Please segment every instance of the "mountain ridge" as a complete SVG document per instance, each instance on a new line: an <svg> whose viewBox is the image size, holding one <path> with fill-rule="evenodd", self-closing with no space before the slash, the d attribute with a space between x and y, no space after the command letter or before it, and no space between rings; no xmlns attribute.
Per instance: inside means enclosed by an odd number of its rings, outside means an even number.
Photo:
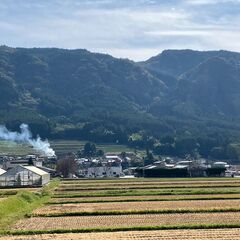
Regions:
<svg viewBox="0 0 240 240"><path fill-rule="evenodd" d="M227 135L237 137L239 130L238 120L240 116L240 64L240 53L234 52L222 51L167 50L158 55L143 62L136 62L126 59L119 59L106 54L92 53L84 49L71 50L54 48L12 48L5 46L0 46L0 123L16 129L21 122L29 123L35 135L40 131L45 136L57 138L62 137L86 138L90 139L95 137L105 141L125 141L132 133L144 131L157 137L167 134L185 134L186 130L192 135L201 134L199 127L206 129L207 135L217 130ZM216 125L212 130L207 127L209 121ZM224 130L221 126L228 126Z"/></svg>

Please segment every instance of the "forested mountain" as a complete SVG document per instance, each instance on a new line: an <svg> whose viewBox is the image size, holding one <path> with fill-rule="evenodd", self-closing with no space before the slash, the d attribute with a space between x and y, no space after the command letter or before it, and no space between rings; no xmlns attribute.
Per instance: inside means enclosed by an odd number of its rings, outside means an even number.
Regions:
<svg viewBox="0 0 240 240"><path fill-rule="evenodd" d="M156 56L144 62L135 62L125 59L118 59L109 55L93 53L86 50L69 50L50 48L43 49L39 48L27 49L2 46L0 52L0 122L15 130L21 122L29 123L35 134L40 133L43 137L62 138L75 138L109 142L119 142L126 143L138 134L159 139L167 135L177 137L211 138L238 139L240 135L240 125L238 121L240 116L240 54L226 51L214 51L204 52L188 50L167 50Z"/></svg>

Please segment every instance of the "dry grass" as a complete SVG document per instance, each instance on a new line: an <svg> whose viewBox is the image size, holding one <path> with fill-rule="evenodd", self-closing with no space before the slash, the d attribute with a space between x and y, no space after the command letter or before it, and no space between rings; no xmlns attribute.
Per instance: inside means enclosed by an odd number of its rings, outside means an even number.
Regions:
<svg viewBox="0 0 240 240"><path fill-rule="evenodd" d="M154 240L152 239L159 240L177 240L175 239L182 240L220 240L218 239L225 240L240 240L240 228L235 229L209 229L187 230L171 230L149 231L139 231L119 232L97 233L83 233L51 234L42 235L22 236L10 236L0 237L0 240L53 240L51 239L60 240L67 240L65 239L74 240L107 240L105 239L114 240Z"/></svg>
<svg viewBox="0 0 240 240"><path fill-rule="evenodd" d="M190 188L192 187L184 188L160 188L156 187L152 187L147 189L141 188L135 189L131 189L117 188L112 190L110 189L89 190L85 189L80 190L76 189L66 190L68 189L61 191L63 190L58 191L58 189L55 191L55 195L60 195L64 194L65 195L70 194L68 195L75 194L79 194L84 195L91 194L95 195L96 194L109 194L116 193L121 192L119 193L126 192L140 192L138 193L145 192L182 192L201 191L224 191L222 192L233 191L239 194L240 190L240 187L210 187L206 186L204 189L203 187L197 188Z"/></svg>
<svg viewBox="0 0 240 240"><path fill-rule="evenodd" d="M35 217L21 220L14 226L13 226L12 230L44 230L67 229L97 228L116 228L125 227L123 228L146 226L159 226L163 225L166 226L178 225L207 224L240 224L240 211L235 213L196 213L174 214L155 214L133 215L117 215L105 216L101 215L97 216L88 216L66 217Z"/></svg>
<svg viewBox="0 0 240 240"><path fill-rule="evenodd" d="M89 197L69 198L52 198L51 201L53 203L62 203L76 201L76 202L80 201L84 202L91 201L137 201L159 200L169 200L180 199L184 200L197 198L195 199L204 198L202 199L212 198L224 198L228 199L235 198L240 198L240 194L202 194L204 195L198 194L200 195L166 195L168 196L163 195L157 196L158 195L150 196L152 195L146 196L121 196L101 197L93 197L95 198Z"/></svg>
<svg viewBox="0 0 240 240"><path fill-rule="evenodd" d="M167 210L169 209L174 210L185 209L189 210L216 209L235 208L239 208L240 204L240 200L214 200L216 201L208 200L203 201L199 200L194 200L192 201L162 201L156 202L158 201L150 202L125 202L117 203L119 202L105 203L86 203L57 205L53 205L45 206L39 209L36 209L33 213L37 215L51 214L62 213L85 212L95 212L118 211L137 211L160 210Z"/></svg>
<svg viewBox="0 0 240 240"><path fill-rule="evenodd" d="M125 183L116 181L115 183L110 182L108 183L86 183L82 182L78 183L70 182L66 184L67 183L61 183L60 188L102 188L102 187L106 188L110 188L117 187L115 188L130 187L139 187L156 186L160 186L164 187L164 186L168 187L173 186L204 186L210 186L229 185L236 186L240 186L240 181L208 181L210 182L204 181L197 181L193 182L193 181L188 182L180 181L174 182L176 181L166 182L127 182Z"/></svg>
<svg viewBox="0 0 240 240"><path fill-rule="evenodd" d="M145 178L125 179L119 179L115 178L117 179L96 179L88 180L84 179L74 180L65 180L61 181L62 186L63 185L73 184L82 185L101 185L106 184L104 185L127 184L155 184L153 183L160 184L188 184L192 184L197 183L195 184L204 183L240 183L240 179L234 178L200 178L202 179L196 178L184 178L186 179L180 178L171 178L173 179L167 178Z"/></svg>
<svg viewBox="0 0 240 240"><path fill-rule="evenodd" d="M27 191L34 192L41 191L42 188L1 188L0 191L0 195L4 194L6 195L10 194L8 195L12 195L12 193L16 193L20 191Z"/></svg>

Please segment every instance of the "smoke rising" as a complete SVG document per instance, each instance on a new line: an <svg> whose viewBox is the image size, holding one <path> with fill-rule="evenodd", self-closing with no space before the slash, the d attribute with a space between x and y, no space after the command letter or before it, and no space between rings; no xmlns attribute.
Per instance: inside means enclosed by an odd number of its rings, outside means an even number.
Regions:
<svg viewBox="0 0 240 240"><path fill-rule="evenodd" d="M13 132L8 130L5 126L1 125L0 126L0 139L2 140L6 140L15 142L26 143L30 145L37 151L41 154L48 157L55 156L55 151L50 147L50 143L47 140L43 141L39 136L35 139L32 138L32 135L27 124L21 124L20 127L20 132Z"/></svg>

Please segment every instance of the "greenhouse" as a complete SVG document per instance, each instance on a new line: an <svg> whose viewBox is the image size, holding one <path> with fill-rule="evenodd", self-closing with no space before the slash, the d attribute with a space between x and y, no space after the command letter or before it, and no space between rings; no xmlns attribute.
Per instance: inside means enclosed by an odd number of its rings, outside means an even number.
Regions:
<svg viewBox="0 0 240 240"><path fill-rule="evenodd" d="M47 184L50 180L50 174L34 166L25 166L19 165L15 167L10 169L4 173L0 175L0 186L3 187L9 187L13 186L17 187L24 186L41 186Z"/></svg>

